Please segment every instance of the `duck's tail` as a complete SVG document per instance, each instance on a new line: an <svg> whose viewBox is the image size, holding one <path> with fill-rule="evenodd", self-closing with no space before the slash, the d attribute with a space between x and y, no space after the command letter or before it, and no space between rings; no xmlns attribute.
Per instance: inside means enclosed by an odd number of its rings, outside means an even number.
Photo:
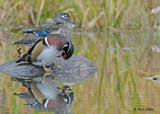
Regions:
<svg viewBox="0 0 160 114"><path fill-rule="evenodd" d="M23 62L21 61L30 62L31 61L30 56L27 52L26 54L24 54L21 58L16 61L16 63Z"/></svg>

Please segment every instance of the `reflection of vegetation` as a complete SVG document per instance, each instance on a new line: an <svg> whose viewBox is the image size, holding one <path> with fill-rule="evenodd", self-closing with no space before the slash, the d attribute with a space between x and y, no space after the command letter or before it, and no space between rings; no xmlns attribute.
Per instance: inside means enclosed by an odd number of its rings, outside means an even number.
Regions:
<svg viewBox="0 0 160 114"><path fill-rule="evenodd" d="M28 27L28 24L33 24L33 26L38 25L44 23L46 23L47 20L52 21L54 16L55 16L55 13L63 11L64 12L69 12L69 13L73 19L77 21L77 25L84 28L89 29L95 29L95 28L99 30L104 28L105 31L107 29L106 28L114 30L117 29L122 28L127 30L130 29L139 29L143 30L148 28L155 27L159 24L160 20L158 10L155 14L153 11L154 8L158 8L159 0L104 0L72 0L68 2L69 1L63 0L28 0L30 1L22 0L1 0L0 3L0 25L3 25L9 27L15 25L13 26L17 26L20 24L24 25Z"/></svg>
<svg viewBox="0 0 160 114"><path fill-rule="evenodd" d="M86 107L86 109L84 112L90 113L96 111L99 113L107 112L110 113L114 113L129 112L134 113L134 108L141 107L156 107L151 97L155 92L157 92L155 87L153 91L153 85L149 84L146 88L146 84L144 78L155 74L156 72L155 70L157 65L151 64L158 61L159 54L156 58L154 57L150 47L153 44L157 45L159 40L157 36L156 37L149 34L137 33L133 34L127 33L122 34L120 33L112 34L114 33L104 33L102 34L86 35L82 35L81 38L83 42L82 47L78 50L78 54L84 55L95 63L97 64L99 70L97 74L94 78L90 80L85 82L82 86L78 85L74 86L75 93L78 93L76 101L74 106L80 104L84 104L85 106L76 107L73 109L76 113L77 110L85 110L82 108ZM152 88L152 93L147 93L151 90L148 88ZM157 94L155 99L159 97ZM85 50L86 49L85 53L81 53ZM95 35L97 37L91 37ZM83 94L84 97L80 96ZM75 43L78 42L74 40ZM87 50L85 47L88 47ZM90 109L89 111L86 110ZM155 102L158 103L158 101Z"/></svg>
<svg viewBox="0 0 160 114"><path fill-rule="evenodd" d="M154 86L152 82L146 82L145 78L150 76L154 76L160 74L159 69L160 64L159 60L160 56L159 51L157 54L156 50L150 50L154 47L160 47L159 43L160 41L158 33L151 34L147 33L102 33L88 33L86 34L84 33L80 35L73 35L72 40L75 47L76 54L86 57L98 66L98 71L95 76L88 80L82 83L77 83L71 86L75 94L75 99L73 105L73 113L94 113L96 112L101 113L106 112L111 113L134 113L134 108L154 108L154 111L159 110L159 96L160 92L159 90L159 86ZM12 96L15 90L18 94L22 91L27 91L22 86L22 85L15 82L11 82L10 77L3 74L1 76L1 81L0 90L5 89L6 95L5 110L10 113L15 112L23 113L28 111L32 113L37 111L30 109L25 109L21 110L22 105L26 102L13 96ZM11 60L17 58L16 51L18 46L13 46L12 53L10 53L10 46L6 48L6 55L10 55ZM28 50L28 49L21 45L23 54ZM6 42L13 41L12 36L10 36L9 39L6 39ZM1 54L1 64L9 60L4 60ZM20 37L17 37L16 40L20 39ZM0 52L3 53L3 48Z"/></svg>

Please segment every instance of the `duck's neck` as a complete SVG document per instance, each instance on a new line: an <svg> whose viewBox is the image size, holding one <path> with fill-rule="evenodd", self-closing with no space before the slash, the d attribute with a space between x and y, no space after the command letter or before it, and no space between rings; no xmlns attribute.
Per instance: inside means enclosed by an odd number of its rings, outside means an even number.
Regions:
<svg viewBox="0 0 160 114"><path fill-rule="evenodd" d="M60 34L61 34L67 37L68 38L70 38L72 36L73 30L73 24L68 23L64 23L66 24L60 25L61 26L60 29Z"/></svg>

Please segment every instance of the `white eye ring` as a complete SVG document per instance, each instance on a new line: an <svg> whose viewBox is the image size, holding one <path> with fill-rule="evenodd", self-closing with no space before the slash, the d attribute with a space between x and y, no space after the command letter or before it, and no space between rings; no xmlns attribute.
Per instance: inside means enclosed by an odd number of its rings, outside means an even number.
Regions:
<svg viewBox="0 0 160 114"><path fill-rule="evenodd" d="M65 17L66 19L67 15L63 15L60 17Z"/></svg>

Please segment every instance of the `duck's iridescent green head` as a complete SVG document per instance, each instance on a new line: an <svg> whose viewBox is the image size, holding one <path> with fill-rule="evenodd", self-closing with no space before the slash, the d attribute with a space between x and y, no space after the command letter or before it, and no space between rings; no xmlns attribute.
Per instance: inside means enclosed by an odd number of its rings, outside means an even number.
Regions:
<svg viewBox="0 0 160 114"><path fill-rule="evenodd" d="M68 59L73 55L74 49L72 42L70 41L71 42L67 42L64 46L62 50L62 55L63 59Z"/></svg>
<svg viewBox="0 0 160 114"><path fill-rule="evenodd" d="M69 86L63 86L62 91L62 96L65 102L71 104L74 98L74 94L72 90Z"/></svg>

